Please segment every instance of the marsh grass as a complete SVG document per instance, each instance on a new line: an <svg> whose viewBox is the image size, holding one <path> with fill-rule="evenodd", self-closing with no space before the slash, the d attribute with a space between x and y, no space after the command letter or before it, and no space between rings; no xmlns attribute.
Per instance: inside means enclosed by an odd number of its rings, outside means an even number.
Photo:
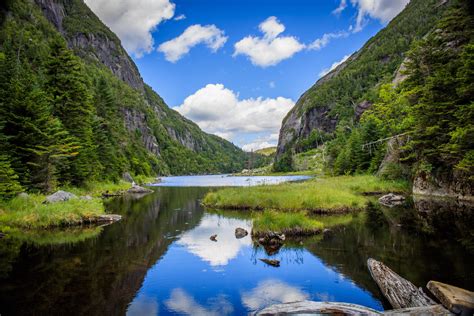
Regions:
<svg viewBox="0 0 474 316"><path fill-rule="evenodd" d="M309 218L305 212L293 212L289 213L285 212L280 212L272 210L266 210L256 214L253 222L252 233L257 236L261 232L273 231L278 232L288 233L296 230L301 233L308 232L316 232L322 230L324 226L321 222L310 217Z"/></svg>
<svg viewBox="0 0 474 316"><path fill-rule="evenodd" d="M42 194L30 194L24 197L20 196L15 197L9 200L0 201L0 229L4 231L8 230L8 227L30 229L41 229L55 227L70 226L88 222L105 213L103 202L100 196L107 191L110 193L122 192L130 188L131 184L124 181L115 183L111 182L89 182L81 187L73 187L65 186L60 189L70 192L78 196L88 195L93 196L91 200L76 198L63 202L50 203L44 204L46 196Z"/></svg>
<svg viewBox="0 0 474 316"><path fill-rule="evenodd" d="M269 185L250 187L226 188L207 194L203 200L203 204L208 207L224 209L260 210L269 209L284 211L312 211L318 213L334 213L362 209L369 199L362 193L373 192L404 192L408 190L408 183L401 181L383 180L371 175L360 175L358 176L345 176L326 178L318 178L298 183L285 183L277 185Z"/></svg>

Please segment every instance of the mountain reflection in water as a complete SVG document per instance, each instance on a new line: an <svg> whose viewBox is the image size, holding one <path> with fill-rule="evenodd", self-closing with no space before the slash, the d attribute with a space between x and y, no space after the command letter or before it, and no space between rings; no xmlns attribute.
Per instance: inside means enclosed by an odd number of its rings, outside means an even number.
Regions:
<svg viewBox="0 0 474 316"><path fill-rule="evenodd" d="M125 197L110 201L107 210L124 215L123 221L103 228L88 239L64 244L46 244L47 236L41 235L41 243L35 243L33 238L22 240L9 236L0 240L0 315L59 314L87 315L106 314L152 315L161 314L199 314L210 315L245 314L272 304L307 299L319 301L326 300L356 303L380 310L388 307L367 270L366 259L374 256L419 286L424 286L431 278L472 290L474 289L472 236L467 233L473 222L472 209L468 206L449 206L417 201L416 209L410 205L396 209L376 209L345 216L345 226L333 228L333 234L295 242L290 241L276 254L268 256L262 247L256 247L249 236L239 239L234 236L235 228L241 227L251 231L251 220L245 214L233 212L206 212L198 202L210 188L200 187L158 187L156 192L140 199ZM270 258L280 260L282 265L278 268L265 265L259 258ZM217 242L212 242L208 237L217 233Z"/></svg>

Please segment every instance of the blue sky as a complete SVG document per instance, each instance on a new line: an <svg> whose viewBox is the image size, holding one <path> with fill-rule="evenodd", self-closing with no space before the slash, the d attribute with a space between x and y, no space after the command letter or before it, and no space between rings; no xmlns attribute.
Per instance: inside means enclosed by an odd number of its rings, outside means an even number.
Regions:
<svg viewBox="0 0 474 316"><path fill-rule="evenodd" d="M402 9L409 0L170 0L85 0L91 8L121 39L123 44L136 63L146 83L162 96L168 105L199 124L205 131L222 136L247 150L276 144L281 120L303 92L316 82L319 77L333 65L356 51Z"/></svg>

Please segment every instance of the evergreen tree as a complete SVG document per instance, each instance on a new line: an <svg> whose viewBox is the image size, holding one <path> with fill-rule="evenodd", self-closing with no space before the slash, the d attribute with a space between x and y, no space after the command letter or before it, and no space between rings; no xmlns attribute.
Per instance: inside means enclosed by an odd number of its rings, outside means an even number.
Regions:
<svg viewBox="0 0 474 316"><path fill-rule="evenodd" d="M63 175L64 180L70 181L77 184L82 182L97 175L96 165L98 161L96 151L96 147L93 142L93 107L91 101L91 95L89 91L89 84L81 62L65 45L64 41L59 40L52 43L51 56L47 66L47 88L49 93L53 99L53 114L58 117L71 136L73 136L80 145L77 156L73 159L69 170L64 170Z"/></svg>

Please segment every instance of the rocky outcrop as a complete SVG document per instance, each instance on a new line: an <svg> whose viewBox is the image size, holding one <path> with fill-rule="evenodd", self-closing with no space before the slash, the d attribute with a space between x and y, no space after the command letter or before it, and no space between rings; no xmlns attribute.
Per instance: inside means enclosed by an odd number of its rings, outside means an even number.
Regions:
<svg viewBox="0 0 474 316"><path fill-rule="evenodd" d="M456 198L462 200L474 201L474 183L468 179L468 177L462 175L455 171L453 172L445 172L434 175L426 172L419 172L415 177L413 181L413 194L417 195L421 195Z"/></svg>
<svg viewBox="0 0 474 316"><path fill-rule="evenodd" d="M139 134L142 141L147 150L156 155L160 155L160 149L158 143L158 141L154 135L150 127L147 125L146 116L144 113L131 109L122 109L122 111L124 118L124 122L126 127L130 132Z"/></svg>
<svg viewBox="0 0 474 316"><path fill-rule="evenodd" d="M190 132L185 130L181 133L179 133L175 130L169 127L165 127L168 134L171 138L184 146L189 149L197 152L201 150L201 147L197 141L191 134Z"/></svg>
<svg viewBox="0 0 474 316"><path fill-rule="evenodd" d="M143 194L152 193L153 191L153 190L142 187L137 185L133 185L132 188L128 189L127 192L127 193L138 194Z"/></svg>
<svg viewBox="0 0 474 316"><path fill-rule="evenodd" d="M355 112L356 120L359 120L363 113L370 108L373 104L372 102L365 100L355 106Z"/></svg>
<svg viewBox="0 0 474 316"><path fill-rule="evenodd" d="M112 71L116 77L122 80L132 87L140 91L144 91L144 84L142 79L136 66L121 45L120 41L114 33L107 29L108 32L87 33L81 32L75 32L65 27L65 23L68 19L83 19L85 23L95 24L96 23L101 23L98 18L86 5L81 6L82 11L76 12L76 7L70 2L65 2L57 0L35 0L36 4L40 7L44 15L66 39L69 47L82 57L88 58L100 62Z"/></svg>
<svg viewBox="0 0 474 316"><path fill-rule="evenodd" d="M238 240L239 239L243 238L248 235L248 231L242 228L239 227L235 229L235 236Z"/></svg>

